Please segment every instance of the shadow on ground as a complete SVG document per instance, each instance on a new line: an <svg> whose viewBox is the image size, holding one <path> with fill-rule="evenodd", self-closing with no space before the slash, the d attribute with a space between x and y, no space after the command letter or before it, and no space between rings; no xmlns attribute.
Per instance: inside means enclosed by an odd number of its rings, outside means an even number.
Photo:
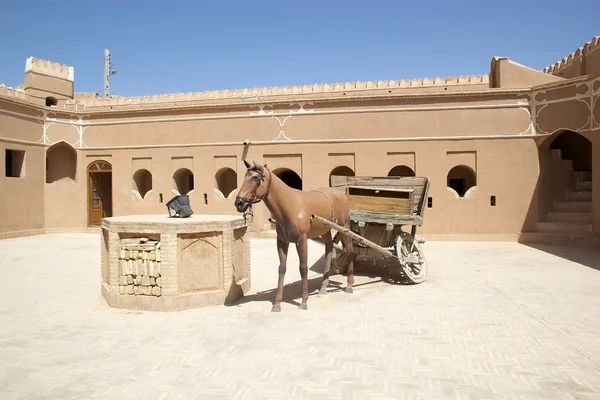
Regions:
<svg viewBox="0 0 600 400"><path fill-rule="evenodd" d="M405 279L399 271L399 265L390 260L378 260L375 262L371 259L358 257L355 262L354 273L355 279L354 288L361 287L366 287L382 282L391 285L407 285L412 283ZM277 276L274 270L273 279L274 287L270 289L253 294L245 295L229 306L238 306L242 304L253 302L273 302L277 288ZM299 306L302 295L302 283L300 279L284 285L282 303L290 304L295 306ZM325 260L324 254L312 266L308 267L311 272L321 274L308 279L308 285L309 297L317 295L321 286ZM334 274L330 275L330 281L328 289L328 293L340 291L344 291L347 281L347 273L342 274ZM288 272L291 268L298 268L298 266L288 263L287 268Z"/></svg>
<svg viewBox="0 0 600 400"><path fill-rule="evenodd" d="M588 267L600 271L600 249L595 249L589 248L551 245L547 244L527 243L522 243L522 245L544 252L557 256L562 258Z"/></svg>

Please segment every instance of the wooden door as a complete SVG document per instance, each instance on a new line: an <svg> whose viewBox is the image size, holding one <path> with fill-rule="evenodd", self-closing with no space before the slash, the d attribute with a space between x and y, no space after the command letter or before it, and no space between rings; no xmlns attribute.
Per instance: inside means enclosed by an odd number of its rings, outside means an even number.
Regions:
<svg viewBox="0 0 600 400"><path fill-rule="evenodd" d="M102 208L102 200L100 195L102 192L102 181L100 173L90 173L89 181L90 185L89 190L89 215L90 225L97 225L101 223L103 213Z"/></svg>
<svg viewBox="0 0 600 400"><path fill-rule="evenodd" d="M111 198L112 194L111 181L112 166L108 163L103 161L97 161L92 163L88 167L88 217L89 225L97 225L101 224L102 218L106 216L111 216L112 212L111 207Z"/></svg>

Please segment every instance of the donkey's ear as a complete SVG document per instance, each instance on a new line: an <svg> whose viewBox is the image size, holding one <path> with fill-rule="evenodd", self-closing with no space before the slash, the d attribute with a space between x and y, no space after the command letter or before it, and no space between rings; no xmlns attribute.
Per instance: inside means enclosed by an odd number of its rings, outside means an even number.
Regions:
<svg viewBox="0 0 600 400"><path fill-rule="evenodd" d="M259 164L258 164L254 161L253 160L254 168L261 173L263 172L263 167Z"/></svg>
<svg viewBox="0 0 600 400"><path fill-rule="evenodd" d="M267 164L263 164L265 165L262 167L267 168Z"/></svg>
<svg viewBox="0 0 600 400"><path fill-rule="evenodd" d="M247 169L248 167L248 170L251 166L251 164L249 164L245 159L243 161Z"/></svg>

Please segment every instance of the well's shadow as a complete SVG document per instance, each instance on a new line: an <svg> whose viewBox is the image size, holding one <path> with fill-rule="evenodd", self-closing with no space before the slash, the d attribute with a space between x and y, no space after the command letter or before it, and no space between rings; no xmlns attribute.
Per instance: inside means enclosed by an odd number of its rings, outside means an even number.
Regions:
<svg viewBox="0 0 600 400"><path fill-rule="evenodd" d="M355 261L354 273L356 281L353 288L368 286L381 282L393 285L398 285L411 284L398 271L398 266L392 261L385 260L374 262L369 259L363 259L359 257ZM323 254L313 265L309 267L309 270L320 275L308 279L308 287L309 297L317 295L321 286L325 260L325 256ZM302 283L300 279L284 285L282 302L297 306L301 303L295 299L301 299L302 295ZM253 302L273 302L277 288L274 288L243 296L229 306L238 306L242 304ZM344 291L347 280L347 273L342 274L334 274L330 275L330 280L328 289L328 293ZM288 264L288 272L292 265ZM276 283L276 275L274 275L274 280Z"/></svg>

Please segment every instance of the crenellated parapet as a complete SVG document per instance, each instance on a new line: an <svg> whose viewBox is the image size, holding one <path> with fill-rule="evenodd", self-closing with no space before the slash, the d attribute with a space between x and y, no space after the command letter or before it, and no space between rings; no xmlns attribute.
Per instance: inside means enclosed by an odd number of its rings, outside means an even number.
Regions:
<svg viewBox="0 0 600 400"><path fill-rule="evenodd" d="M26 101L28 100L28 96L22 88L15 88L9 87L2 85L0 85L0 97L7 98L17 99Z"/></svg>
<svg viewBox="0 0 600 400"><path fill-rule="evenodd" d="M53 77L58 78L64 79L73 82L74 80L74 68L66 65L32 57L28 57L26 61L25 73L33 72Z"/></svg>
<svg viewBox="0 0 600 400"><path fill-rule="evenodd" d="M184 93L162 94L158 95L134 97L119 97L84 99L78 101L88 107L95 107L129 105L143 105L171 103L189 103L187 102L233 99L260 98L271 97L275 100L279 97L291 97L309 94L319 94L354 93L384 90L388 92L394 89L403 89L419 91L419 89L440 88L451 86L461 86L465 87L477 85L487 87L489 83L489 75L481 75L429 78L405 80L392 80L366 81L335 83L274 87L252 88Z"/></svg>
<svg viewBox="0 0 600 400"><path fill-rule="evenodd" d="M573 61L585 56L600 46L600 36L596 36L591 40L563 59L558 61L552 65L544 68L542 72L549 74L556 74L567 67L571 65Z"/></svg>

